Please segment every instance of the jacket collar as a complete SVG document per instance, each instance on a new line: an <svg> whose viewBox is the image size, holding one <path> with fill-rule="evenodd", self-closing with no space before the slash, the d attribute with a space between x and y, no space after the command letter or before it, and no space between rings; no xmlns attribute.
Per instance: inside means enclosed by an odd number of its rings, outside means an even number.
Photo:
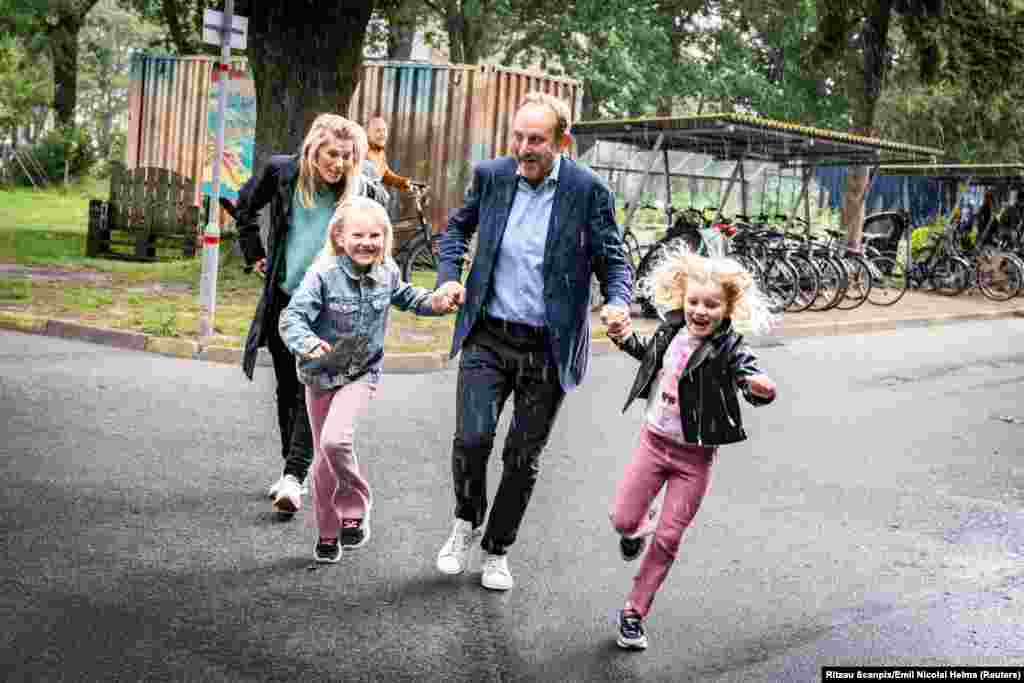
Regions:
<svg viewBox="0 0 1024 683"><path fill-rule="evenodd" d="M352 279L359 281L364 275L360 274L351 258L346 254L340 254L336 256L336 263L347 276ZM383 264L374 264L365 275L379 283L387 282L386 271Z"/></svg>

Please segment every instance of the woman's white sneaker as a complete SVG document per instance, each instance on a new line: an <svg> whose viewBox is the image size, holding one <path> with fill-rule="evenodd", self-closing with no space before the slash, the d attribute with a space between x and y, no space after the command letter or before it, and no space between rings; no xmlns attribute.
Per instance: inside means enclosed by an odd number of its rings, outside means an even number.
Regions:
<svg viewBox="0 0 1024 683"><path fill-rule="evenodd" d="M481 533L473 528L469 521L456 519L449 537L438 553L436 561L437 568L440 572L451 575L461 574L466 569L470 551Z"/></svg>
<svg viewBox="0 0 1024 683"><path fill-rule="evenodd" d="M514 580L508 568L506 555L496 555L487 553L483 562L482 571L481 582L484 587L493 590L506 591L510 589L514 586Z"/></svg>

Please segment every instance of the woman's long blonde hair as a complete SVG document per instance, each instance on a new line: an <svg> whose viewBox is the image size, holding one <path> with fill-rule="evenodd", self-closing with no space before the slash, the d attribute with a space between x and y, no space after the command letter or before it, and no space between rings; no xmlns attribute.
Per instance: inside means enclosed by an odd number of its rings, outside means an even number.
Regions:
<svg viewBox="0 0 1024 683"><path fill-rule="evenodd" d="M727 257L706 258L695 254L682 244L669 244L649 275L638 283L638 289L651 300L660 313L684 309L689 282L721 285L724 296L725 318L742 322L753 331L760 334L767 333L779 319L770 310L769 303L759 288L755 278L736 261Z"/></svg>
<svg viewBox="0 0 1024 683"><path fill-rule="evenodd" d="M298 186L301 204L308 209L314 206L318 188L324 184L316 167L316 158L321 147L329 141L341 141L352 140L354 158L348 173L343 182L343 189L338 199L339 203L358 194L361 189L361 168L367 154L368 142L365 130L358 124L339 115L327 113L316 116L303 142L301 153Z"/></svg>
<svg viewBox="0 0 1024 683"><path fill-rule="evenodd" d="M364 196L356 196L343 200L337 207L328 227L327 237L319 259L330 261L340 254L334 244L334 233L336 229L343 232L350 217L354 213L360 213L370 216L376 225L382 228L384 234L383 245L381 252L374 261L375 266L381 264L390 259L393 246L393 229L386 209L379 202Z"/></svg>

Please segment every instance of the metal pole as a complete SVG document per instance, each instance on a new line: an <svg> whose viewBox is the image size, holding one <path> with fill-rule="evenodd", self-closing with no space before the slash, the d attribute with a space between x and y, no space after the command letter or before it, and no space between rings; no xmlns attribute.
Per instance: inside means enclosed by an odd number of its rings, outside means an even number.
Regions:
<svg viewBox="0 0 1024 683"><path fill-rule="evenodd" d="M646 188L649 177L654 165L657 160L657 152L660 151L664 138L664 133L659 133L653 148L650 162L647 169L642 177L639 189L634 199L630 204L629 210L625 218L624 231L628 230L632 224L632 220L639 206L639 202Z"/></svg>
<svg viewBox="0 0 1024 683"><path fill-rule="evenodd" d="M728 184L720 197L717 217L720 219L723 215L724 208L729 199L734 186L739 175L741 174L742 170L741 162L738 162L730 176Z"/></svg>
<svg viewBox="0 0 1024 683"><path fill-rule="evenodd" d="M665 174L665 180L666 196L665 205L666 223L667 229L671 229L673 215L671 187L671 172L669 166L669 151L667 146L663 151Z"/></svg>
<svg viewBox="0 0 1024 683"><path fill-rule="evenodd" d="M213 335L215 318L217 279L218 275L220 231L219 212L221 164L224 150L225 114L230 73L231 49L231 34L234 6L234 0L225 0L225 4L221 34L221 61L217 66L220 85L218 96L218 113L216 134L215 155L212 161L212 187L209 202L208 219L203 236L202 267L200 286L200 303L199 334L201 340Z"/></svg>
<svg viewBox="0 0 1024 683"><path fill-rule="evenodd" d="M742 214L749 216L748 207L748 185L745 174L745 163L742 157L738 162L740 188L741 206Z"/></svg>

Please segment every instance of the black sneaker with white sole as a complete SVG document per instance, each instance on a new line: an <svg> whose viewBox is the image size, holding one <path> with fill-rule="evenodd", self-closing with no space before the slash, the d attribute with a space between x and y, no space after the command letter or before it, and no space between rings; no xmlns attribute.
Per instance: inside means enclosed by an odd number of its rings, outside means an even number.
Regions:
<svg viewBox="0 0 1024 683"><path fill-rule="evenodd" d="M620 613L617 643L620 648L631 650L645 650L648 646L648 640L643 627L641 617L633 613L624 611Z"/></svg>
<svg viewBox="0 0 1024 683"><path fill-rule="evenodd" d="M339 539L342 546L347 549L359 548L368 542L370 535L370 528L365 518L343 518Z"/></svg>
<svg viewBox="0 0 1024 683"><path fill-rule="evenodd" d="M619 543L620 549L620 553L623 560L629 562L634 560L641 555L646 545L646 537L630 538L622 536Z"/></svg>
<svg viewBox="0 0 1024 683"><path fill-rule="evenodd" d="M325 543L323 539L319 539L315 547L314 558L317 563L338 563L342 555L342 549L337 539Z"/></svg>

